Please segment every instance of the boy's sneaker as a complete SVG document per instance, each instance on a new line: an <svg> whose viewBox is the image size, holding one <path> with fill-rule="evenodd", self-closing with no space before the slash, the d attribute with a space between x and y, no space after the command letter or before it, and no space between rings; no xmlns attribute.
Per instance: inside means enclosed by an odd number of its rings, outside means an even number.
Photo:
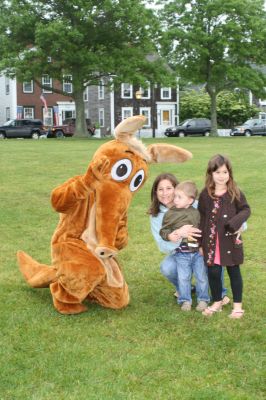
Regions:
<svg viewBox="0 0 266 400"><path fill-rule="evenodd" d="M198 305L196 306L196 310L200 312L204 311L208 306L208 303L204 301L199 301Z"/></svg>
<svg viewBox="0 0 266 400"><path fill-rule="evenodd" d="M181 310L184 311L191 311L191 306L190 302L186 301L182 303Z"/></svg>

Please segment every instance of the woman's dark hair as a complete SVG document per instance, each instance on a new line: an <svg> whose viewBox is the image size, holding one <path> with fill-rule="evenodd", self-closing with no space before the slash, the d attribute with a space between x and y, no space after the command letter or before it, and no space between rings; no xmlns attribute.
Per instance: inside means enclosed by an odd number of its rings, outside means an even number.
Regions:
<svg viewBox="0 0 266 400"><path fill-rule="evenodd" d="M157 216L160 210L160 203L158 200L157 193L157 189L159 184L162 180L166 180L170 181L174 188L178 185L178 181L174 175L170 173L162 173L155 178L151 191L151 204L147 213L154 217Z"/></svg>
<svg viewBox="0 0 266 400"><path fill-rule="evenodd" d="M225 165L229 173L229 179L227 183L227 190L230 196L231 196L232 202L236 199L239 200L240 198L240 191L236 183L233 178L233 174L232 167L230 160L225 156L218 154L217 154L209 160L206 173L205 187L206 187L209 195L213 198L215 197L215 184L214 182L212 173L224 165Z"/></svg>

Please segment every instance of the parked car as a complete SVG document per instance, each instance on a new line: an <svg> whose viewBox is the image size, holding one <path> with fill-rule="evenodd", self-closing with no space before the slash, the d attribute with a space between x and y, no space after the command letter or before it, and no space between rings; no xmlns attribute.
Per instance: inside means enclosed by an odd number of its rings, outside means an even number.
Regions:
<svg viewBox="0 0 266 400"><path fill-rule="evenodd" d="M182 137L190 135L197 135L197 134L205 136L209 136L211 129L211 122L209 119L203 118L194 118L186 120L178 126L167 128L164 134L169 137L177 136Z"/></svg>
<svg viewBox="0 0 266 400"><path fill-rule="evenodd" d="M48 128L48 132L47 137L50 138L56 138L71 137L74 135L75 129L75 118L72 118L64 120L62 125L55 125L51 127ZM95 127L91 125L90 120L86 119L87 126L88 132L89 135L93 135L95 131Z"/></svg>
<svg viewBox="0 0 266 400"><path fill-rule="evenodd" d="M6 122L3 126L0 126L0 139L9 138L29 138L38 139L42 135L46 135L47 132L44 126L42 121L37 119L13 119L15 120L10 120Z"/></svg>
<svg viewBox="0 0 266 400"><path fill-rule="evenodd" d="M262 135L266 135L266 120L258 119L248 119L243 125L234 127L230 132L230 136L245 136Z"/></svg>

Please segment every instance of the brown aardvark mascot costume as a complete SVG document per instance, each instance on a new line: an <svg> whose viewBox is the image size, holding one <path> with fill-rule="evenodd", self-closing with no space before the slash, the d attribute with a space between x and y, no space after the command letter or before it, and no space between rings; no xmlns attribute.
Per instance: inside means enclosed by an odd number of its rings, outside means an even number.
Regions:
<svg viewBox="0 0 266 400"><path fill-rule="evenodd" d="M133 195L143 184L147 177L148 164L155 162L171 162L178 163L186 161L192 157L191 153L176 146L164 144L152 144L146 148L142 142L134 137L136 132L144 125L146 118L142 116L133 116L122 121L115 129L115 139L104 144L96 151L85 174L73 177L52 191L51 202L54 209L60 213L59 223L53 235L51 243L52 262L50 266L41 264L22 251L18 251L18 260L21 272L30 286L36 288L49 287L52 295L54 307L62 314L77 314L87 310L84 300L95 302L105 307L119 309L128 305L129 301L129 292L116 256L119 251L126 246L128 241L127 212Z"/></svg>

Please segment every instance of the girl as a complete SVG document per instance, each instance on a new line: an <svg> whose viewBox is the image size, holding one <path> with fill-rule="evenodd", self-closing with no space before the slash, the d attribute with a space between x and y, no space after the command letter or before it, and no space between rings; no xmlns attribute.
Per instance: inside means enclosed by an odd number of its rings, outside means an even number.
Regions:
<svg viewBox="0 0 266 400"><path fill-rule="evenodd" d="M241 318L244 313L242 306L242 291L243 287L242 278L239 265L243 263L243 246L238 231L250 215L250 208L243 193L239 189L233 178L233 174L230 161L224 156L217 154L209 161L207 169L205 187L201 193L199 199L199 209L201 216L201 220L200 227L202 231L202 248L205 261L208 268L208 276L213 302L212 306L203 311L203 315L210 316L222 310L222 287L221 283L222 265L225 265L229 276L233 295L233 309L229 317L234 318Z"/></svg>

